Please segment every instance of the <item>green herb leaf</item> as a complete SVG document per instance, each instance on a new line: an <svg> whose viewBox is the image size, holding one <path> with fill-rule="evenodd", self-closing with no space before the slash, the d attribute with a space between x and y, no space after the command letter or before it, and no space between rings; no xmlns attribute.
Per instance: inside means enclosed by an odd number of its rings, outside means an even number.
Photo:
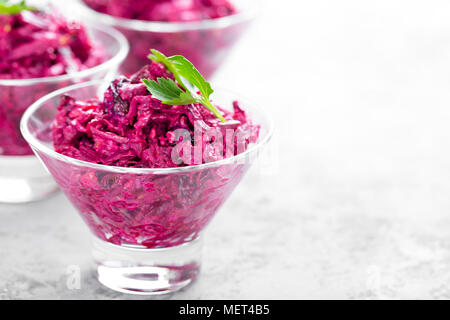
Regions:
<svg viewBox="0 0 450 320"><path fill-rule="evenodd" d="M38 10L37 8L30 6L26 5L26 1L24 0L18 3L10 3L10 0L0 0L0 15L15 15L20 13L23 11L34 11Z"/></svg>
<svg viewBox="0 0 450 320"><path fill-rule="evenodd" d="M167 57L162 53L154 49L151 49L152 54L148 57L153 61L164 64L169 71L173 74L175 79L178 83L186 92L180 89L175 82L172 81L176 88L176 89L172 86L169 88L166 82L161 83L161 78L158 79L159 84L155 81L151 81L144 79L148 89L157 99L161 100L157 96L162 93L168 94L168 90L170 90L172 96L177 96L177 99L168 99L161 102L171 105L184 105L194 103L200 103L213 113L218 118L223 122L225 122L225 120L221 113L212 105L209 98L213 91L210 84L204 78L191 62L181 55ZM197 91L201 92L201 96L197 95ZM185 102L183 103L175 103L175 101L180 102ZM178 92L179 89L181 93Z"/></svg>
<svg viewBox="0 0 450 320"><path fill-rule="evenodd" d="M179 55L168 58L173 64L178 73L186 80L195 87L199 90L203 97L208 98L214 92L211 87L210 83L208 83L200 73L194 66L191 62L184 57Z"/></svg>
<svg viewBox="0 0 450 320"><path fill-rule="evenodd" d="M174 65L169 59L169 58L159 51L155 49L151 49L152 54L148 56L149 59L154 61L160 63L164 64L169 71L173 74L177 82L186 90L187 90L182 79L180 78L178 73Z"/></svg>
<svg viewBox="0 0 450 320"><path fill-rule="evenodd" d="M198 101L188 92L186 92L179 88L177 84L171 79L162 78L158 78L157 81L152 80L142 79L142 81L147 87L147 88L152 94L155 98L162 101L162 103L170 105L185 105L195 103Z"/></svg>

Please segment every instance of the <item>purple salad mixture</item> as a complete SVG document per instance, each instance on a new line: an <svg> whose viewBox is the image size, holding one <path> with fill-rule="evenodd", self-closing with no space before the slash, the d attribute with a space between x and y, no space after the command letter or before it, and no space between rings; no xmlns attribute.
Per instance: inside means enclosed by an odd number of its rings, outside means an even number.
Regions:
<svg viewBox="0 0 450 320"><path fill-rule="evenodd" d="M20 14L12 15L0 15L0 79L25 79L57 76L90 68L103 62L103 57L97 48L92 45L84 27L77 23L68 21L57 13L52 13L24 11Z"/></svg>
<svg viewBox="0 0 450 320"><path fill-rule="evenodd" d="M115 25L128 39L131 47L129 56L121 68L124 74L129 74L140 68L147 63L148 47L155 48L169 55L176 54L180 52L194 64L208 79L221 64L228 54L230 50L240 37L247 27L246 21L235 24L202 28L180 28L166 32L154 27L144 31L121 25ZM126 1L118 0L82 0L85 4L94 10L115 17L136 20L156 22L177 22L186 23L217 19L234 15L240 12L229 0L130 0Z"/></svg>
<svg viewBox="0 0 450 320"><path fill-rule="evenodd" d="M234 112L228 112L222 109L225 118L231 124L224 124L207 109L199 104L172 106L164 104L152 96L141 79L155 80L160 77L175 79L166 70L162 64L153 62L129 78L123 77L115 80L105 93L103 102L96 100L79 102L72 98L66 97L60 106L54 127L54 147L57 152L73 158L99 164L123 167L146 168L168 168L188 165L184 162L175 164L172 158L173 150L177 145L177 130L184 129L194 138L195 124L200 128L221 128L222 137L226 137L226 130L230 128L240 134L240 139L230 146L234 151L232 155L236 155L238 149L245 150L248 144L256 142L259 128L251 123L244 112L239 106L239 102L234 102ZM221 160L221 154L212 152L204 152L201 162L196 164ZM202 141L204 150L210 149L211 141ZM187 164L196 163L193 152ZM245 146L236 146L240 142Z"/></svg>
<svg viewBox="0 0 450 320"><path fill-rule="evenodd" d="M84 27L77 23L68 21L55 12L49 13L41 11L22 11L21 13L12 15L0 15L0 80L26 79L58 76L80 71L96 66L106 60L102 48L94 46L88 36ZM0 155L32 155L31 150L20 134L19 127L20 118L27 107L37 99L52 91L71 83L62 83L57 86L55 83L48 82L32 85L23 86L15 85L0 85Z"/></svg>
<svg viewBox="0 0 450 320"><path fill-rule="evenodd" d="M238 102L233 102L234 111L230 112L220 109L227 121L223 123L204 107L196 104L175 106L165 105L151 95L140 79L173 78L162 64L153 62L130 77L121 77L115 80L105 92L103 100L78 101L68 96L62 99L56 119L53 124L53 140L55 151L69 157L93 163L118 167L137 168L174 168L191 166L185 154L185 162L173 161L174 149L186 143L193 148L202 146L202 163L210 163L247 150L249 145L258 141L261 126L253 124ZM169 173L135 173L115 172L54 161L44 156L44 161L66 194L70 198L94 233L103 240L120 245L140 245L149 248L171 247L191 241L197 237L228 197L248 169L248 163L234 161L197 170ZM231 138L224 132L221 140L206 133L211 130L232 132ZM191 138L177 137L176 131L181 129L191 134ZM222 144L224 152L220 157L212 145ZM200 140L195 134L195 128L201 128Z"/></svg>

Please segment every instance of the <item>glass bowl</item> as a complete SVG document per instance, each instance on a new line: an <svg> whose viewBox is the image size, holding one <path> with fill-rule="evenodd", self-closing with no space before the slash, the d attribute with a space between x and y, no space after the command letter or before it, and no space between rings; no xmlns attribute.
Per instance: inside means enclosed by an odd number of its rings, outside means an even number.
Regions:
<svg viewBox="0 0 450 320"><path fill-rule="evenodd" d="M55 152L52 143L52 123L57 113L57 107L63 95L67 94L77 99L88 99L101 96L105 89L100 82L91 82L62 89L48 95L38 101L27 110L21 122L22 133L36 154L43 162L90 229L94 236L93 254L96 262L99 281L106 286L120 292L140 294L156 294L173 292L190 284L198 275L201 263L202 234L205 228L242 179L262 147L270 140L272 133L271 121L263 112L241 98L237 97L257 125L262 125L258 143L251 145L243 154L215 162L182 168L152 169L123 168L90 163L70 158ZM223 106L231 106L236 95L226 93L215 96L214 101Z"/></svg>
<svg viewBox="0 0 450 320"><path fill-rule="evenodd" d="M120 64L125 58L129 50L127 40L117 31L112 28L101 26L87 26L87 30L94 42L102 46L108 58L105 62L92 68L77 72L60 76L28 79L0 79L0 202L9 203L20 203L38 200L42 199L56 191L57 187L53 180L34 156L32 151L20 133L20 119L27 108L34 102L45 95L58 89L74 84L96 79L110 79L115 75Z"/></svg>
<svg viewBox="0 0 450 320"><path fill-rule="evenodd" d="M261 1L253 0L238 0L235 4L239 11L237 14L221 18L190 22L158 22L128 19L120 18L98 12L92 9L81 0L77 0L79 14L86 19L109 26L114 27L123 33L130 42L130 53L121 67L122 74L132 74L148 63L149 48L153 48L159 50L168 56L182 54L194 64L206 78L210 78L223 62L235 44L246 30L257 13Z"/></svg>

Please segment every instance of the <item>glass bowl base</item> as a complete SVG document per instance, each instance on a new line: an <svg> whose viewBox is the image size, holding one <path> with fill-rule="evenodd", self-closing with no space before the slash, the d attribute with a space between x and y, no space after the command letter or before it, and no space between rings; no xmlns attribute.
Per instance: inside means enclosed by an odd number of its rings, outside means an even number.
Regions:
<svg viewBox="0 0 450 320"><path fill-rule="evenodd" d="M58 191L59 189L56 183L49 173L45 169L38 159L34 156L0 156L0 203L16 204L37 201L47 198Z"/></svg>
<svg viewBox="0 0 450 320"><path fill-rule="evenodd" d="M105 286L115 291L123 293L139 295L156 295L172 293L181 289L192 283L197 277L200 271L202 247L202 239L197 239L190 243L175 247L158 249L147 249L139 247L129 246L117 246L94 237L93 244L93 253L94 259L97 265L97 274L99 282Z"/></svg>

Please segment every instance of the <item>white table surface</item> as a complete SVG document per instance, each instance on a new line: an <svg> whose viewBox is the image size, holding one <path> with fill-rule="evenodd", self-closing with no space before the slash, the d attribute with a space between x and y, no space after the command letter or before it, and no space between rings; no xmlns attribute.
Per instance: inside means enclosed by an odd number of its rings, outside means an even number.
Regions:
<svg viewBox="0 0 450 320"><path fill-rule="evenodd" d="M277 126L272 155L275 166L260 165L254 168L207 230L202 275L192 286L178 293L160 298L185 299L289 299L302 298L377 299L381 298L450 299L450 22L450 3L446 1L407 1L395 0L367 1L331 0L299 1L267 1L265 13L234 52L215 79L214 84L234 89L271 109ZM46 201L22 206L0 206L0 299L37 298L49 299L111 299L134 298L110 291L97 283L91 265L89 232L75 211L61 194ZM66 283L70 266L80 266L82 273L81 290L68 290Z"/></svg>

